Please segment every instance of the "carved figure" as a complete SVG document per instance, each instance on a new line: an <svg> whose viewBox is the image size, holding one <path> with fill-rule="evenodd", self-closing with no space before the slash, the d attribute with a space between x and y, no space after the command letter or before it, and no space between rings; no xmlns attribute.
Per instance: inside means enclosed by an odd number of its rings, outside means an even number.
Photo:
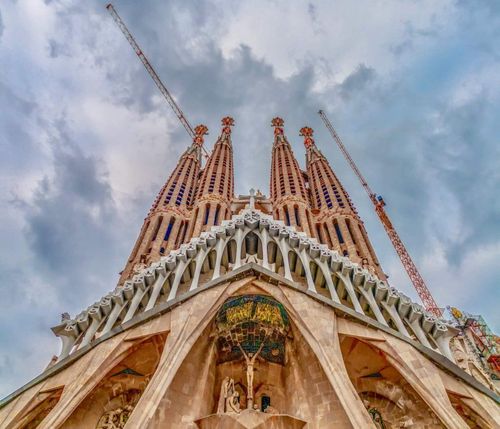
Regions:
<svg viewBox="0 0 500 429"><path fill-rule="evenodd" d="M133 409L132 405L126 405L107 412L102 415L97 424L96 429L123 429Z"/></svg>
<svg viewBox="0 0 500 429"><path fill-rule="evenodd" d="M246 367L247 385L247 408L252 410L253 406L253 388L254 370L254 366L256 359L262 350L265 343L265 339L263 340L258 350L255 354L253 353L246 353L240 344L238 342L238 347L239 347L245 359L246 364L247 368Z"/></svg>
<svg viewBox="0 0 500 429"><path fill-rule="evenodd" d="M239 391L238 393L238 391L234 389L234 384L233 386L233 390L231 394L227 399L226 402L226 412L231 413L240 413ZM230 380L234 383L232 379Z"/></svg>
<svg viewBox="0 0 500 429"><path fill-rule="evenodd" d="M219 397L217 413L221 414L229 412L240 413L239 394L235 388L233 378L225 377L222 382L221 386L220 397Z"/></svg>

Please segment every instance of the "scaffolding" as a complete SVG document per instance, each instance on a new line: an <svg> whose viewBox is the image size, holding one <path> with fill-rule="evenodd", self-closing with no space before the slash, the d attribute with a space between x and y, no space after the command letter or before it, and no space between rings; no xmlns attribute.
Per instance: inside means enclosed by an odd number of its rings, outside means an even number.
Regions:
<svg viewBox="0 0 500 429"><path fill-rule="evenodd" d="M475 353L481 365L490 375L493 379L500 379L500 337L494 334L484 319L481 315L475 315L462 311L455 307L447 307L453 319L455 326L461 330L466 340L471 348Z"/></svg>

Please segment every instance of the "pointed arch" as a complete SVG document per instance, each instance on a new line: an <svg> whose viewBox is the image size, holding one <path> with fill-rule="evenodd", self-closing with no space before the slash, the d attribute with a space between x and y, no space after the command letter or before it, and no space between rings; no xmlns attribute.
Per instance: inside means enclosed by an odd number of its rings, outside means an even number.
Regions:
<svg viewBox="0 0 500 429"><path fill-rule="evenodd" d="M136 341L111 368L105 373L97 384L92 390L65 420L62 425L49 427L80 427L80 422L84 422L91 427L97 427L99 423L105 419L107 413L127 409L130 415L156 370L165 344L166 334L158 334Z"/></svg>

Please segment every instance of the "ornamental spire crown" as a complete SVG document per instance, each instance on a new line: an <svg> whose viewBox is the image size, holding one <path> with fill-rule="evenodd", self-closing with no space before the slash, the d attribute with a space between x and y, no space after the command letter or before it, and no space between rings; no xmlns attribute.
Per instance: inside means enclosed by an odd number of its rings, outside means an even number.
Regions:
<svg viewBox="0 0 500 429"><path fill-rule="evenodd" d="M274 127L274 133L275 137L284 135L284 131L283 129L284 125L284 121L283 119L279 117L274 117L271 122L271 126Z"/></svg>
<svg viewBox="0 0 500 429"><path fill-rule="evenodd" d="M203 145L204 141L204 135L208 135L208 127L203 124L198 124L194 129L195 135L193 139L193 143L198 146L200 147Z"/></svg>
<svg viewBox="0 0 500 429"><path fill-rule="evenodd" d="M234 126L235 122L233 118L229 116L225 116L221 121L222 127L223 127L222 132L225 133L230 134L232 130L231 129L232 126Z"/></svg>
<svg viewBox="0 0 500 429"><path fill-rule="evenodd" d="M313 136L314 130L307 126L305 126L300 129L300 131L299 135L303 137L304 137L304 146L308 149L312 146L314 145L314 140L312 136Z"/></svg>

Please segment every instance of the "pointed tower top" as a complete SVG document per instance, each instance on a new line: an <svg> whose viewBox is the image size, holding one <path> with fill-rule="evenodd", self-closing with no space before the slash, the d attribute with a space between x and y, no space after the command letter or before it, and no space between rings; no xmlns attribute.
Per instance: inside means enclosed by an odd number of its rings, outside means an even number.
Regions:
<svg viewBox="0 0 500 429"><path fill-rule="evenodd" d="M300 129L300 133L299 135L304 137L304 145L307 149L308 148L315 144L314 143L314 139L312 137L314 132L312 128L306 126Z"/></svg>

